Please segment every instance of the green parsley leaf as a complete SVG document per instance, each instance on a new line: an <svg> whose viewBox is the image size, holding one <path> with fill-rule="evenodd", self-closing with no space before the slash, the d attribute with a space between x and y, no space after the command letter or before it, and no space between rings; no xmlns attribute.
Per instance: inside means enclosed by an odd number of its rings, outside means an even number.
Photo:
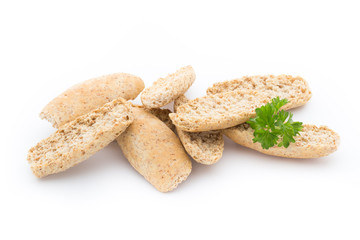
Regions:
<svg viewBox="0 0 360 240"><path fill-rule="evenodd" d="M284 147L287 148L290 144L295 142L294 136L299 134L303 127L301 122L293 122L292 118L293 114L283 110L279 109L289 102L287 99L280 99L278 96L269 103L256 109L256 116L248 121L247 122L254 131L254 135L253 142L260 142L263 149L268 149L276 145L280 147Z"/></svg>

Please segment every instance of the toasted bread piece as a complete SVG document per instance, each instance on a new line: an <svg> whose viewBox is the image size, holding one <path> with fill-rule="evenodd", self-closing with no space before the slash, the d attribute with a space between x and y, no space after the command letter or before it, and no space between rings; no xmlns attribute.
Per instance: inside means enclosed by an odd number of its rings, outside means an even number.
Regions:
<svg viewBox="0 0 360 240"><path fill-rule="evenodd" d="M187 66L178 70L174 73L169 75L164 78L161 78L154 82L153 85L145 89L141 94L141 100L144 106L148 108L158 108L164 106L169 103L173 101L181 95L185 93L195 80L196 76L194 71L191 66Z"/></svg>
<svg viewBox="0 0 360 240"><path fill-rule="evenodd" d="M340 143L340 136L332 130L325 126L318 127L314 125L304 125L300 135L293 137L297 141L294 143L290 143L289 148L275 146L270 148L267 150L262 148L260 142L253 143L252 139L254 138L253 134L254 130L246 123L227 129L223 130L224 134L235 142L241 145L255 150L265 154L282 157L293 158L317 158L326 156L336 151Z"/></svg>
<svg viewBox="0 0 360 240"><path fill-rule="evenodd" d="M192 164L176 134L168 128L165 123L147 111L140 107L133 107L134 116L135 118L133 122L126 131L117 138L117 142L121 148L124 155L135 169L158 190L162 192L167 192L176 188L178 184L185 180L191 172Z"/></svg>
<svg viewBox="0 0 360 240"><path fill-rule="evenodd" d="M49 137L41 141L34 147L29 150L27 159L31 166L33 173L40 178L52 174L64 171L73 166L83 161L107 145L114 140L130 125L133 120L133 116L131 112L131 107L124 99L119 98L74 120L64 125Z"/></svg>
<svg viewBox="0 0 360 240"><path fill-rule="evenodd" d="M288 99L289 103L284 106L283 109L288 109L298 107L303 105L310 100L312 94L309 87L307 82L302 78L298 76L293 78L291 75L283 75L275 76L273 75L257 76L246 76L241 78L223 82L216 83L211 87L207 89L207 94L215 94L237 90L249 90L258 91L262 93L271 98L279 97Z"/></svg>
<svg viewBox="0 0 360 240"><path fill-rule="evenodd" d="M144 83L141 78L127 73L116 73L91 79L80 83L73 86L58 96L46 105L40 114L40 118L48 120L53 126L57 128L73 120L78 117L104 105L104 104L121 97L127 100L135 99L144 88Z"/></svg>
<svg viewBox="0 0 360 240"><path fill-rule="evenodd" d="M171 113L169 115L175 126L184 131L191 132L198 132L222 129L231 127L243 123L256 114L255 109L265 104L271 100L263 94L253 91L248 91L236 90L233 91L210 95L194 99L178 107L176 113Z"/></svg>
<svg viewBox="0 0 360 240"><path fill-rule="evenodd" d="M203 164L210 165L216 163L222 156L224 148L224 141L222 132L218 131L196 132L187 132L180 130L182 129L177 128L177 132L180 139L185 149L190 156L197 162ZM177 108L182 105L189 101L184 95L183 95L175 100L174 105L174 111L176 112Z"/></svg>

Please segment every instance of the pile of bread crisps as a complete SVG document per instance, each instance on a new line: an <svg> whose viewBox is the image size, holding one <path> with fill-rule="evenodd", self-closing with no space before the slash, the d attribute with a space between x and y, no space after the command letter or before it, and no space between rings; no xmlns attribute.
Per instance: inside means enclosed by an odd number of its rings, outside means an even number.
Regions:
<svg viewBox="0 0 360 240"><path fill-rule="evenodd" d="M159 191L166 192L173 190L190 175L192 167L191 158L198 163L210 165L219 161L224 150L224 135L241 145L269 155L291 158L317 158L328 155L336 150L340 142L339 135L327 127L304 124L301 132L287 148L276 146L266 149L262 148L259 142L253 142L254 131L246 122L256 115L256 109L266 104L276 96L290 101L282 108L286 110L304 105L311 97L311 92L307 83L303 78L286 75L247 76L237 79L217 83L207 89L206 96L190 100L183 96L193 83L196 77L194 70L191 66L186 66L169 75L154 82L152 86L145 88L142 78L126 73L117 73L88 80L73 86L48 103L40 113L40 117L49 121L58 130L30 149L27 159L35 176L40 178L64 171L82 162L115 140L130 163L141 175ZM142 106L130 102L141 93ZM160 108L174 101L174 111Z"/></svg>

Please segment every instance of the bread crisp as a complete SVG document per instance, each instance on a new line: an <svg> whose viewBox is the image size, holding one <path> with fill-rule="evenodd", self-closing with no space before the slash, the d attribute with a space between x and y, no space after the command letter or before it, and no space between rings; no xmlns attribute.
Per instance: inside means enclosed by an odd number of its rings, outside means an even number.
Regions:
<svg viewBox="0 0 360 240"><path fill-rule="evenodd" d="M62 126L54 133L49 137L41 141L34 147L29 150L27 159L30 164L32 170L35 175L40 178L52 174L64 171L83 161L107 145L118 137L130 124L133 120L133 116L131 112L131 107L124 99L119 98L72 121Z"/></svg>
<svg viewBox="0 0 360 240"><path fill-rule="evenodd" d="M178 184L185 180L191 172L192 166L191 162L179 140L175 133L168 128L166 124L150 113L139 107L133 107L134 116L135 118L133 122L126 131L117 138L117 142L121 148L124 155L135 169L158 190L162 192L167 192L176 188Z"/></svg>
<svg viewBox="0 0 360 240"><path fill-rule="evenodd" d="M318 127L314 125L303 125L303 129L300 133L300 135L294 137L296 143L290 143L289 148L275 146L270 148L267 150L262 148L260 142L253 143L252 139L254 138L253 134L254 130L246 123L228 129L222 130L224 134L235 142L241 145L255 150L265 154L282 157L293 158L317 158L326 156L336 151L340 143L340 139L339 135L329 128L324 126Z"/></svg>
<svg viewBox="0 0 360 240"><path fill-rule="evenodd" d="M248 91L236 90L234 91L226 92L202 97L191 100L177 108L177 112L169 114L169 115L175 126L184 131L191 132L198 132L222 129L231 127L243 123L255 115L255 109L265 104L271 100L261 93L253 91Z"/></svg>
<svg viewBox="0 0 360 240"><path fill-rule="evenodd" d="M117 73L103 76L85 81L73 86L58 96L46 105L40 114L40 117L49 121L53 126L57 128L64 124L73 120L78 117L104 105L104 104L121 97L127 100L135 99L144 88L144 84L140 77L125 73Z"/></svg>
<svg viewBox="0 0 360 240"><path fill-rule="evenodd" d="M216 83L211 87L207 89L207 94L215 94L237 90L239 89L244 90L249 90L258 91L264 94L272 99L276 97L285 98L289 100L289 103L284 106L283 109L288 109L298 107L303 105L310 100L312 94L307 82L302 78L298 76L293 78L291 75L278 75L280 76L268 75L262 76L256 75L258 76L246 76L241 78L223 82Z"/></svg>
<svg viewBox="0 0 360 240"><path fill-rule="evenodd" d="M164 78L161 78L154 82L152 86L147 88L142 92L141 96L141 100L144 106L148 108L158 108L164 106L169 103L175 100L176 98L185 93L195 80L196 76L194 71L191 66L186 66L176 71L175 73L171 74Z"/></svg>
<svg viewBox="0 0 360 240"><path fill-rule="evenodd" d="M203 164L210 165L216 163L222 156L224 148L224 141L222 132L218 131L196 132L187 132L180 130L182 129L177 128L177 132L180 139L185 149L190 156L197 162ZM175 100L174 105L174 111L176 112L178 107L188 102L188 99L183 95Z"/></svg>

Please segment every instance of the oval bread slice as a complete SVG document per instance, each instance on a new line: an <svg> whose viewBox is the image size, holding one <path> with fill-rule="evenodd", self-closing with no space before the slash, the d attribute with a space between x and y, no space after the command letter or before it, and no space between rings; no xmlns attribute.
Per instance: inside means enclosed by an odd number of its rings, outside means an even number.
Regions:
<svg viewBox="0 0 360 240"><path fill-rule="evenodd" d="M187 132L180 130L182 129L177 128L177 132L180 139L185 149L190 156L197 162L203 164L210 165L216 163L222 156L224 148L224 141L222 132L218 131L196 132ZM188 99L183 95L175 100L174 105L174 111L176 112L178 107L188 102Z"/></svg>
<svg viewBox="0 0 360 240"><path fill-rule="evenodd" d="M46 105L40 114L40 118L48 120L53 126L57 128L64 124L73 120L78 117L104 105L104 104L121 97L127 100L135 99L144 88L144 83L141 78L137 77L137 76L125 73L115 73L88 80L75 85L70 88L58 96Z"/></svg>
<svg viewBox="0 0 360 240"><path fill-rule="evenodd" d="M275 146L267 150L262 148L260 142L253 143L252 139L254 138L253 134L254 130L246 123L228 129L222 130L224 134L235 142L241 145L255 150L265 154L282 157L293 158L317 158L326 156L336 151L340 143L340 139L339 135L329 128L324 126L318 127L314 125L304 125L300 135L293 137L297 141L294 143L290 143L289 147L287 148Z"/></svg>
<svg viewBox="0 0 360 240"><path fill-rule="evenodd" d="M141 96L141 100L144 106L148 108L158 108L164 106L169 103L173 101L181 95L185 93L195 80L196 76L194 70L191 66L186 66L176 71L175 73L171 74L164 78L161 78L154 82L153 85L147 88L142 92Z"/></svg>
<svg viewBox="0 0 360 240"><path fill-rule="evenodd" d="M191 100L177 108L177 112L169 114L169 115L175 126L184 131L191 132L198 132L222 129L231 127L243 123L256 114L255 109L267 103L270 99L261 93L253 91L246 91L236 90L234 91L226 92L202 97Z"/></svg>
<svg viewBox="0 0 360 240"><path fill-rule="evenodd" d="M134 121L125 132L118 137L117 141L124 155L135 169L149 182L157 189L162 192L167 192L176 188L178 184L185 180L191 172L192 166L191 162L179 140L175 133L168 128L162 121L150 113L139 107L133 107L133 111L135 117Z"/></svg>
<svg viewBox="0 0 360 240"><path fill-rule="evenodd" d="M30 164L32 170L35 175L40 178L52 174L64 171L73 166L83 161L107 145L114 140L130 125L133 120L131 110L131 106L124 99L119 98L72 121L64 125L49 137L41 141L34 147L29 150L27 159Z"/></svg>
<svg viewBox="0 0 360 240"><path fill-rule="evenodd" d="M298 76L293 78L291 75L278 75L280 76L268 75L262 76L256 75L258 76L246 76L241 78L223 82L216 83L211 87L207 89L207 94L215 94L237 90L239 89L244 90L249 90L258 91L264 94L272 99L276 97L285 98L289 100L289 104L285 105L283 109L288 109L298 107L303 105L310 100L312 94L307 82L302 78Z"/></svg>

